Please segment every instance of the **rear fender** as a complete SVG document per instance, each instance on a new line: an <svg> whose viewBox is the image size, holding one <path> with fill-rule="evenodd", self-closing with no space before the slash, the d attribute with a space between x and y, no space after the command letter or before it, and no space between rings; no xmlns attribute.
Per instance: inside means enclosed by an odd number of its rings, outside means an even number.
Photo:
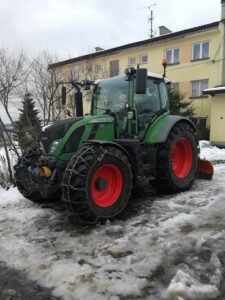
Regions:
<svg viewBox="0 0 225 300"><path fill-rule="evenodd" d="M194 129L194 132L196 132L196 128L193 122L188 118L181 116L172 115L168 115L161 118L160 118L151 126L146 135L145 140L146 143L154 143L152 144L162 143L166 141L170 132L175 125L181 122L188 124Z"/></svg>

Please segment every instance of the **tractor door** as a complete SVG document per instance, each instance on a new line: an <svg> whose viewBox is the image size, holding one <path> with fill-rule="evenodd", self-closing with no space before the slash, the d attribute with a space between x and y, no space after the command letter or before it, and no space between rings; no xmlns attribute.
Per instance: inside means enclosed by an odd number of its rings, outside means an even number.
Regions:
<svg viewBox="0 0 225 300"><path fill-rule="evenodd" d="M111 115L114 119L115 129L115 134L116 138L125 137L128 135L128 129L127 113L126 108L128 104L128 81L126 81L124 76L116 76L111 78L103 80L96 84L93 92L92 105L92 114L97 116L103 114L107 114Z"/></svg>
<svg viewBox="0 0 225 300"><path fill-rule="evenodd" d="M143 139L144 136L146 131L152 122L157 116L160 111L162 110L162 106L166 106L162 102L160 97L161 93L160 93L162 89L161 84L165 84L160 80L152 78L148 78L147 82L147 86L146 93L144 94L135 94L134 97L134 105L136 112L137 131L139 139Z"/></svg>

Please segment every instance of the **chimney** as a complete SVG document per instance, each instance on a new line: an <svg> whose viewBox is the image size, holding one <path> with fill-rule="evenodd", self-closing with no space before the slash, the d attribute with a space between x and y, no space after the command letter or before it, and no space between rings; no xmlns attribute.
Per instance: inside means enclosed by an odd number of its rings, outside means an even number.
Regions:
<svg viewBox="0 0 225 300"><path fill-rule="evenodd" d="M165 35L173 32L165 26L159 26L159 34L160 36Z"/></svg>
<svg viewBox="0 0 225 300"><path fill-rule="evenodd" d="M104 50L103 48L97 46L96 48L95 46L95 51L98 52Z"/></svg>
<svg viewBox="0 0 225 300"><path fill-rule="evenodd" d="M225 0L221 0L221 20L225 20Z"/></svg>

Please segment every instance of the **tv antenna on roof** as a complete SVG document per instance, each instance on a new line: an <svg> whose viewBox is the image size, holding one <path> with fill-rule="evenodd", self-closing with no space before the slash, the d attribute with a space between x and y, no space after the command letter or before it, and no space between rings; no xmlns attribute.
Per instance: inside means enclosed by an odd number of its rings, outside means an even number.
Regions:
<svg viewBox="0 0 225 300"><path fill-rule="evenodd" d="M154 16L152 7L157 5L155 4L157 3L154 3L150 5L145 7L147 9L150 11L150 14L148 18L148 23L150 23L150 38L153 38L154 37L153 28L153 24Z"/></svg>

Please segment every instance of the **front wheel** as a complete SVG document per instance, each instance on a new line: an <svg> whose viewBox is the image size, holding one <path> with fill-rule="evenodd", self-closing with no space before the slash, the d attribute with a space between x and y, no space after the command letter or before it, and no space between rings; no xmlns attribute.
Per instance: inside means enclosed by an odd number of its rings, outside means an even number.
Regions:
<svg viewBox="0 0 225 300"><path fill-rule="evenodd" d="M156 178L153 184L161 191L172 193L186 190L190 188L195 178L197 170L198 162L198 153L197 142L194 133L194 129L189 125L185 123L180 123L176 125L171 131L165 144L158 144L157 154L156 169Z"/></svg>
<svg viewBox="0 0 225 300"><path fill-rule="evenodd" d="M76 220L86 223L94 223L99 220L111 218L119 214L125 207L130 196L133 177L130 163L126 155L119 149L112 147L105 147L98 145L86 145L80 152L75 155L66 168L64 175L62 187L63 197L66 207L76 216Z"/></svg>
<svg viewBox="0 0 225 300"><path fill-rule="evenodd" d="M40 203L44 201L43 196L42 198L41 194L38 189L37 183L31 178L31 174L24 168L22 168L22 170L15 172L15 177L16 185L20 193L26 198L34 202Z"/></svg>
<svg viewBox="0 0 225 300"><path fill-rule="evenodd" d="M14 166L15 174L14 172L15 182L17 187L20 193L26 198L30 200L38 203L43 201L43 197L42 197L37 183L34 179L30 172L28 170L30 166L35 165L39 158L41 154L39 147L35 144L26 149L18 160L17 164Z"/></svg>

